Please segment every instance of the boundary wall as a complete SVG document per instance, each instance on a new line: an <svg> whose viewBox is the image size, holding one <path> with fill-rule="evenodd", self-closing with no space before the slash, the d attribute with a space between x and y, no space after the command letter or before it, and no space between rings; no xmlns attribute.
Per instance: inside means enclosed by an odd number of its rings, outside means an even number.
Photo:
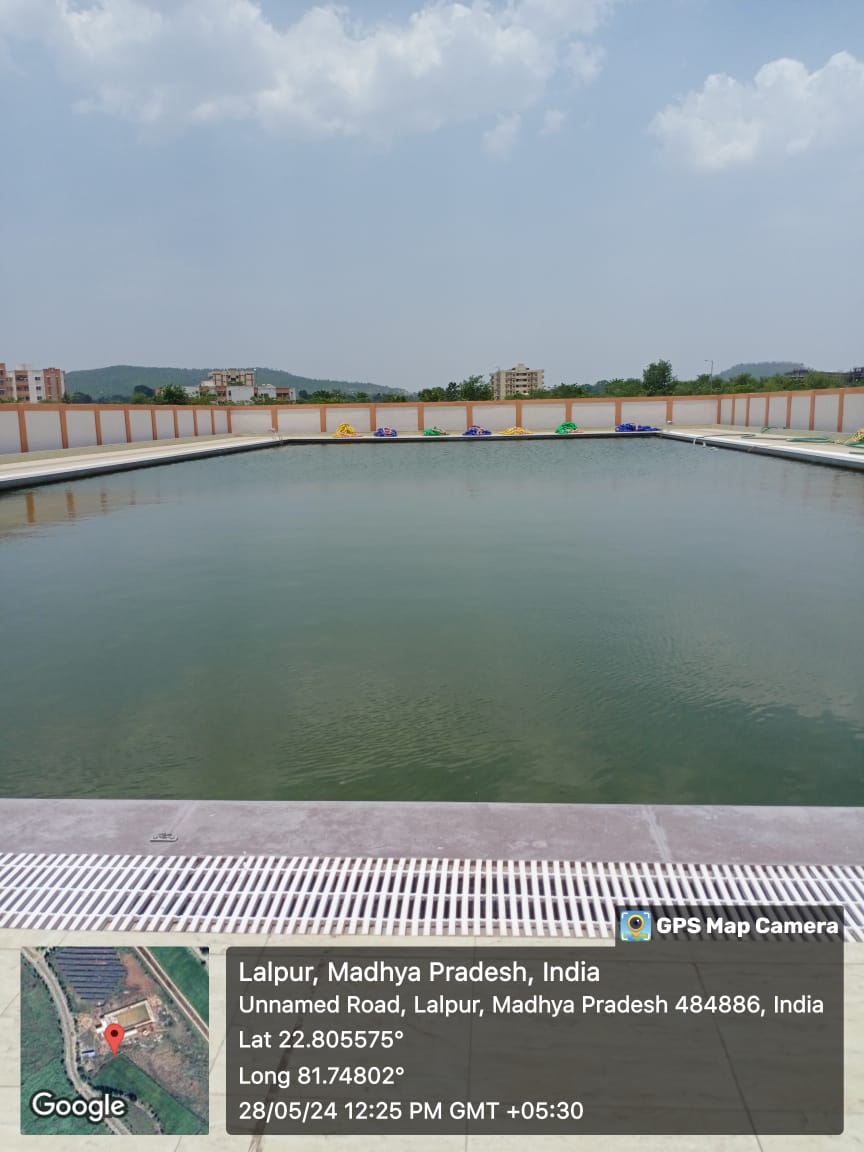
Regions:
<svg viewBox="0 0 864 1152"><path fill-rule="evenodd" d="M840 434L864 427L864 387L826 390L695 396L614 398L540 399L510 401L250 406L246 407L134 405L0 404L0 455L233 434L264 434L274 431L285 437L332 435L343 421L366 434L385 424L404 434L415 434L434 424L457 434L477 422L497 433L517 424L533 431L550 431L567 419L586 430L609 430L622 423L702 427L713 425L760 429L765 426Z"/></svg>

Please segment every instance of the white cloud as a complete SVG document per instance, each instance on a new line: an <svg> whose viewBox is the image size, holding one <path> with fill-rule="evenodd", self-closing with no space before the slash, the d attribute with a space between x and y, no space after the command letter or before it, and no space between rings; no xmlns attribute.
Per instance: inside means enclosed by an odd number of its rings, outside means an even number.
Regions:
<svg viewBox="0 0 864 1152"><path fill-rule="evenodd" d="M498 158L504 158L511 152L518 138L521 127L521 116L518 112L512 114L500 116L497 124L491 129L484 133L483 139L484 147L489 154Z"/></svg>
<svg viewBox="0 0 864 1152"><path fill-rule="evenodd" d="M789 59L776 60L759 69L752 83L743 83L723 74L710 76L700 91L692 92L657 115L650 128L675 155L698 169L715 171L832 147L860 148L864 141L864 63L845 51L832 56L822 68L809 73L804 63Z"/></svg>
<svg viewBox="0 0 864 1152"><path fill-rule="evenodd" d="M257 122L290 134L364 136L385 140L401 134L434 130L445 124L518 114L541 100L553 76L565 65L590 80L600 59L585 39L595 35L618 0L474 0L473 4L432 0L403 19L365 26L341 6L312 6L295 22L279 27L266 18L257 0L0 0L0 48L30 40L50 48L64 74L84 94L79 106L139 122L185 125L231 120ZM492 135L506 134L499 124Z"/></svg>
<svg viewBox="0 0 864 1152"><path fill-rule="evenodd" d="M572 76L580 82L587 84L593 81L600 74L605 58L604 50L600 47L595 45L589 45L581 41L575 41L569 45L566 56L566 65Z"/></svg>
<svg viewBox="0 0 864 1152"><path fill-rule="evenodd" d="M551 135L559 132L562 128L566 120L566 113L556 109L551 109L544 112L543 123L541 129L541 135Z"/></svg>

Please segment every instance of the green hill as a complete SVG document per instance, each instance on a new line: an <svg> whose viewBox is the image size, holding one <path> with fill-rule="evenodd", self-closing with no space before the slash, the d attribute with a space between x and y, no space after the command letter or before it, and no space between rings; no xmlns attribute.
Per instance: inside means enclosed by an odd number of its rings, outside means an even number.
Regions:
<svg viewBox="0 0 864 1152"><path fill-rule="evenodd" d="M195 386L207 378L211 369L149 367L141 366L116 365L103 368L66 372L66 391L85 393L97 399L131 398L135 387L142 386L155 390L169 384ZM256 368L258 383L294 388L312 393L319 391L340 391L344 393L366 392L370 395L404 395L405 391L365 382L353 382L307 378L271 368Z"/></svg>
<svg viewBox="0 0 864 1152"><path fill-rule="evenodd" d="M799 362L757 362L737 364L721 372L715 374L717 378L728 380L741 375L747 374L759 379L766 378L786 373L794 369L804 368L806 366Z"/></svg>

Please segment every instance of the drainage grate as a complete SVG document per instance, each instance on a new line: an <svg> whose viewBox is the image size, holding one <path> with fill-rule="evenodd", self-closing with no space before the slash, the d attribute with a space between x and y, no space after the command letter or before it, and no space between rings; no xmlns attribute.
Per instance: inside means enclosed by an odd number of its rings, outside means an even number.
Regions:
<svg viewBox="0 0 864 1152"><path fill-rule="evenodd" d="M661 906L672 910L696 905L718 911L742 905L844 904L847 941L864 942L864 867L547 861L406 859L245 856L182 857L0 854L0 929L441 936L484 935L611 938L616 905Z"/></svg>

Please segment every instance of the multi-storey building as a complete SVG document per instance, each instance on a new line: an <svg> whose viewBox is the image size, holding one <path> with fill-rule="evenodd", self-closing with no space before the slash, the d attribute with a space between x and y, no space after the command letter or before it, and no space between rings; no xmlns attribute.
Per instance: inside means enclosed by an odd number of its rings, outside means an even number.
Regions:
<svg viewBox="0 0 864 1152"><path fill-rule="evenodd" d="M21 403L33 403L45 401L57 402L61 400L65 393L65 372L57 368L34 369L31 365L20 365L12 369L7 369L5 363L0 363L0 400L14 401Z"/></svg>
<svg viewBox="0 0 864 1152"><path fill-rule="evenodd" d="M513 368L505 370L500 369L493 372L490 377L493 390L493 397L496 401L522 396L530 396L544 389L544 369L530 369L521 363Z"/></svg>

